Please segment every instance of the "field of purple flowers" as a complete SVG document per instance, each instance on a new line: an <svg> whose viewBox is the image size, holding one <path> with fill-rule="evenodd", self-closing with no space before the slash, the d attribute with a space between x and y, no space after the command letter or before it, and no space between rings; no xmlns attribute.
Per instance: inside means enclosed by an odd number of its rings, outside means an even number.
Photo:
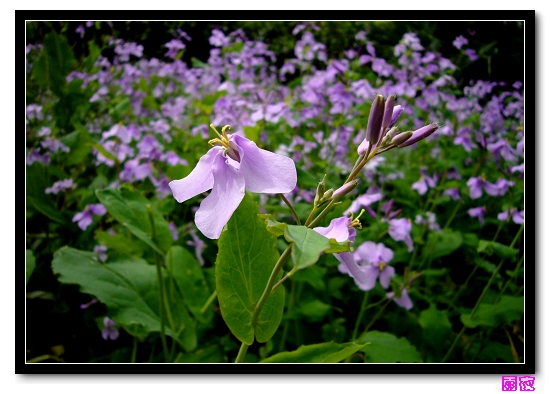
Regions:
<svg viewBox="0 0 550 394"><path fill-rule="evenodd" d="M26 171L26 362L135 363L322 362L371 363L516 363L524 361L524 84L474 80L459 88L455 63L409 32L392 45L392 56L382 58L368 31L356 33L353 45L331 59L314 23L292 26L294 56L277 65L277 56L266 43L249 39L243 31L211 30L208 61L181 59L193 38L180 28L164 46L164 57L144 57L144 45L109 35L86 41L87 53L78 56L63 32L49 31L41 42L27 42ZM456 59L474 63L478 58L465 33L452 41ZM81 38L109 22L82 22L75 30Z"/></svg>

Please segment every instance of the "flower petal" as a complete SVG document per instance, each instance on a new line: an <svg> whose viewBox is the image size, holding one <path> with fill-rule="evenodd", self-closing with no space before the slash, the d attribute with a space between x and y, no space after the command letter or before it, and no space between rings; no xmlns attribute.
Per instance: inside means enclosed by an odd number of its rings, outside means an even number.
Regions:
<svg viewBox="0 0 550 394"><path fill-rule="evenodd" d="M213 187L211 193L201 202L200 206L195 215L195 223L197 227L207 238L214 239L218 239L224 227L244 197L245 189L245 180L241 173L236 169L226 163L226 159L222 154L216 155L212 165Z"/></svg>
<svg viewBox="0 0 550 394"><path fill-rule="evenodd" d="M395 271L394 267L389 266L385 266L383 270L380 273L380 284L381 284L383 288L387 289L389 286L391 277L395 275Z"/></svg>
<svg viewBox="0 0 550 394"><path fill-rule="evenodd" d="M312 229L322 235L330 239L331 238L335 239L338 242L344 242L350 238L350 231L351 219L347 217L340 217L331 221L328 227L316 227Z"/></svg>
<svg viewBox="0 0 550 394"><path fill-rule="evenodd" d="M366 284L372 282L372 286L368 288L369 290L373 288L376 281L376 276L373 278L368 276L358 265L355 261L352 253L348 252L344 252L334 255L347 269L348 273L360 283Z"/></svg>
<svg viewBox="0 0 550 394"><path fill-rule="evenodd" d="M167 185L171 188L174 198L180 203L210 189L214 186L214 178L212 175L212 165L216 156L219 152L221 156L221 149L218 147L214 147L207 152L199 161L196 166L189 175L182 179L172 181Z"/></svg>
<svg viewBox="0 0 550 394"><path fill-rule="evenodd" d="M246 189L252 192L259 193L286 193L290 192L296 187L297 179L297 175L294 162L291 158L277 154L258 148L254 142L238 135L231 136L239 149L240 159L240 171L244 177Z"/></svg>

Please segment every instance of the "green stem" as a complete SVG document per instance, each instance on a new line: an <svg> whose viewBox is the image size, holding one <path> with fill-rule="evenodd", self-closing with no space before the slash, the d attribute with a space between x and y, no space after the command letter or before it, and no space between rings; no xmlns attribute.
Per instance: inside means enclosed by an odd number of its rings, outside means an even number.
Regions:
<svg viewBox="0 0 550 394"><path fill-rule="evenodd" d="M367 333L370 328L378 318L387 306L391 301L391 299L387 299L387 300L376 314L371 320L364 330L360 337L362 337Z"/></svg>
<svg viewBox="0 0 550 394"><path fill-rule="evenodd" d="M458 201L451 215L442 229L443 230L447 228L449 226L456 215L460 206L461 206L462 202L463 201Z"/></svg>
<svg viewBox="0 0 550 394"><path fill-rule="evenodd" d="M255 327L261 311L271 293L276 280L279 273L290 254L292 249L292 243L287 246L287 247L281 255L278 260L272 272L264 291L254 309L251 320L252 327ZM240 350L235 363L242 362L246 354L249 345L242 343Z"/></svg>
<svg viewBox="0 0 550 394"><path fill-rule="evenodd" d="M205 303L201 309L200 308L200 313L203 314L205 313L207 309L212 303L215 299L217 295L217 291L215 289L214 291L209 298Z"/></svg>
<svg viewBox="0 0 550 394"><path fill-rule="evenodd" d="M289 208L291 210L292 214L296 221L297 225L301 225L301 222L299 218L297 213L290 202L283 194L279 193L278 194L278 195L285 203Z"/></svg>
<svg viewBox="0 0 550 394"><path fill-rule="evenodd" d="M351 342L355 341L356 337L357 339L357 334L359 326L363 318L364 313L366 304L367 304L370 293L366 291L363 298L359 313L356 322L352 336Z"/></svg>
<svg viewBox="0 0 550 394"><path fill-rule="evenodd" d="M495 279L505 260L504 258L503 258L493 273L473 308L470 314L470 318L472 318L477 310L483 298L490 287L494 279ZM448 358L454 349L460 338L466 330L466 326L463 326L462 330L460 331L455 340L444 357L441 362L444 363ZM524 225L521 225L520 229L510 245L510 248L514 248L513 247L519 238L519 237L523 231Z"/></svg>
<svg viewBox="0 0 550 394"><path fill-rule="evenodd" d="M136 363L137 349L138 343L138 339L135 335L133 338L133 348L131 358L131 363Z"/></svg>
<svg viewBox="0 0 550 394"><path fill-rule="evenodd" d="M286 319L284 325L280 343L279 348L279 352L280 352L284 351L286 343L286 338L288 331L290 323L290 319ZM289 312L293 309L294 305L294 301L296 290L296 282L292 280L291 286L288 304L288 307L287 311Z"/></svg>
<svg viewBox="0 0 550 394"><path fill-rule="evenodd" d="M242 363L244 359L248 349L249 345L242 343L237 356L235 363Z"/></svg>
<svg viewBox="0 0 550 394"><path fill-rule="evenodd" d="M524 256L522 256L518 261L518 262L512 276L510 277L496 299L495 302L498 302L506 289L509 285L512 279L512 277L516 277L517 272L522 263L524 259Z"/></svg>
<svg viewBox="0 0 550 394"><path fill-rule="evenodd" d="M165 331L165 319L164 296L164 287L161 270L161 263L157 252L154 250L155 257L157 277L159 285L159 304L160 324L161 328L160 333L164 356L165 362L169 362L169 354L166 340ZM149 218L152 230L152 234L153 242L156 238L156 232L153 215L150 205L147 205L147 211Z"/></svg>

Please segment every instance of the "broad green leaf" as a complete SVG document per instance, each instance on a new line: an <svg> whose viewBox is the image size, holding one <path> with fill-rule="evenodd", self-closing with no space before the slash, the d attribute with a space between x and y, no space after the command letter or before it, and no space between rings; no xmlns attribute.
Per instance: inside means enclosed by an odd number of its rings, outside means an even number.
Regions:
<svg viewBox="0 0 550 394"><path fill-rule="evenodd" d="M318 265L313 265L306 270L302 270L298 271L292 276L292 280L301 282L305 282L312 286L315 290L323 291L327 288L323 279L327 269Z"/></svg>
<svg viewBox="0 0 550 394"><path fill-rule="evenodd" d="M109 233L102 231L96 231L95 235L99 243L106 246L111 250L115 250L123 254L139 257L143 256L143 248L142 250L143 243L134 239L129 238L123 234L119 234L111 235Z"/></svg>
<svg viewBox="0 0 550 394"><path fill-rule="evenodd" d="M168 250L172 243L172 234L167 222L145 197L138 191L129 185L124 185L117 189L96 190L96 194L98 198L112 216L136 236L162 255ZM151 206L153 214L156 239L153 239L153 232L147 211L147 205Z"/></svg>
<svg viewBox="0 0 550 394"><path fill-rule="evenodd" d="M52 31L45 36L44 43L44 49L38 60L33 65L32 77L39 85L46 86L51 89L54 94L59 97L63 95L63 89L66 84L65 78L70 71L71 67L75 60L74 54L66 39L63 35L59 35L54 31Z"/></svg>
<svg viewBox="0 0 550 394"><path fill-rule="evenodd" d="M499 243L485 240L479 240L477 251L479 253L483 253L489 255L495 254L499 257L503 258L514 258L517 254L519 250L510 247Z"/></svg>
<svg viewBox="0 0 550 394"><path fill-rule="evenodd" d="M213 312L212 308L207 308L204 314L201 313L201 309L208 300L212 292L208 287L201 267L193 255L183 247L179 246L173 246L169 251L167 257L167 268L171 273L183 297L185 303L197 320L202 321L209 321L213 316Z"/></svg>
<svg viewBox="0 0 550 394"><path fill-rule="evenodd" d="M323 252L331 253L349 251L349 241L340 244L333 239L329 239L321 235L315 231L304 226L291 225L287 225L284 234L286 240L293 243L291 257L296 270L304 269L316 263Z"/></svg>
<svg viewBox="0 0 550 394"><path fill-rule="evenodd" d="M279 222L274 219L273 219L271 214L258 214L258 215L261 219L265 221L267 230L269 231L277 237L278 237L284 234L287 225L288 224Z"/></svg>
<svg viewBox="0 0 550 394"><path fill-rule="evenodd" d="M107 306L109 316L129 332L144 340L150 332L160 332L160 320L158 312L159 295L156 268L141 259L130 257L106 265L98 261L94 253L79 250L64 246L55 252L51 267L61 283L79 285L82 292L92 295ZM178 335L169 328L165 327L166 334L177 340L187 349L193 350L193 328L190 324L188 331L179 321L176 330L181 331L187 331L191 334L191 339L182 340L182 334Z"/></svg>
<svg viewBox="0 0 550 394"><path fill-rule="evenodd" d="M42 199L36 198L32 196L27 195L26 198L27 204L32 207L37 211L56 222L63 225L67 225L68 221L58 209L54 207L50 199Z"/></svg>
<svg viewBox="0 0 550 394"><path fill-rule="evenodd" d="M113 107L109 110L109 115L115 119L115 121L117 121L121 119L124 115L128 114L131 110L131 102L129 97L125 96Z"/></svg>
<svg viewBox="0 0 550 394"><path fill-rule="evenodd" d="M442 349L446 349L445 342L450 338L452 326L445 311L438 310L435 304L431 304L429 309L426 309L421 312L418 321L422 329L424 341L431 351L433 353L440 354Z"/></svg>
<svg viewBox="0 0 550 394"><path fill-rule="evenodd" d="M311 299L306 301L301 301L299 305L286 315L285 314L285 318L291 319L295 319L303 316L309 321L314 322L318 322L323 320L323 319L331 309L331 305L326 304L321 301L317 299Z"/></svg>
<svg viewBox="0 0 550 394"><path fill-rule="evenodd" d="M222 349L216 345L213 345L206 348L197 350L192 353L179 353L174 362L177 363L223 363L227 362L226 355L223 349Z"/></svg>
<svg viewBox="0 0 550 394"><path fill-rule="evenodd" d="M504 295L496 304L489 304L481 303L473 316L470 314L461 314L461 320L466 327L473 328L481 325L495 327L503 323L509 323L521 319L524 313L524 298Z"/></svg>
<svg viewBox="0 0 550 394"><path fill-rule="evenodd" d="M36 260L32 250L27 249L26 252L26 283L28 284L29 279L36 266Z"/></svg>
<svg viewBox="0 0 550 394"><path fill-rule="evenodd" d="M78 130L70 133L60 138L61 142L70 148L70 150L66 155L64 159L65 164L69 166L81 163L92 151L93 140L89 133L81 126L75 126Z"/></svg>
<svg viewBox="0 0 550 394"><path fill-rule="evenodd" d="M208 64L205 63L201 61L197 58L196 57L192 57L191 59L191 63L193 68L203 68L208 67Z"/></svg>
<svg viewBox="0 0 550 394"><path fill-rule="evenodd" d="M376 331L369 331L358 340L359 343L369 343L371 345L362 350L366 356L366 362L373 363L396 363L401 362L405 363L422 362L422 358L416 348L404 337L398 338L394 335L389 333Z"/></svg>
<svg viewBox="0 0 550 394"><path fill-rule="evenodd" d="M258 342L265 342L270 339L277 329L282 318L284 303L284 287L280 286L270 295L259 316L256 326L252 326L252 313L264 290L279 256L276 246L276 237L266 230L264 222L258 217L258 208L256 204L250 197L245 195L243 200L227 224L227 229L223 231L218 243L219 250L216 263L216 285L221 312L224 319L233 334L242 342L249 345L253 343L255 337Z"/></svg>
<svg viewBox="0 0 550 394"><path fill-rule="evenodd" d="M462 243L462 236L460 232L458 232L447 229L439 232L433 232L428 235L428 240L426 245L423 249L423 256L428 256L431 261L450 254L460 247Z"/></svg>
<svg viewBox="0 0 550 394"><path fill-rule="evenodd" d="M337 363L345 359L368 345L365 342L360 344L351 342L339 344L332 342L317 344L309 345L302 345L297 350L289 352L281 352L261 361L263 363Z"/></svg>

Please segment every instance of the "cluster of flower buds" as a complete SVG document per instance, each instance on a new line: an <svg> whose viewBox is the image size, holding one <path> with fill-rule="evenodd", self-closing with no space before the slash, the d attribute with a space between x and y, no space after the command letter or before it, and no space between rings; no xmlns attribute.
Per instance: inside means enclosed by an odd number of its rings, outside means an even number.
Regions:
<svg viewBox="0 0 550 394"><path fill-rule="evenodd" d="M318 183L316 194L314 200L314 206L319 207L323 205L331 200L345 196L347 194L356 188L358 181L354 180L346 183L335 191L331 188L325 191L326 186L325 182L326 174L322 180L322 181Z"/></svg>
<svg viewBox="0 0 550 394"><path fill-rule="evenodd" d="M366 137L359 147L357 152L361 155L366 153L367 157L374 149L379 154L396 147L402 148L413 144L427 137L437 130L439 126L433 123L423 127L415 131L398 132L397 127L393 127L405 109L399 105L395 105L396 96L391 94L386 101L383 95L378 94L372 104L369 115Z"/></svg>

